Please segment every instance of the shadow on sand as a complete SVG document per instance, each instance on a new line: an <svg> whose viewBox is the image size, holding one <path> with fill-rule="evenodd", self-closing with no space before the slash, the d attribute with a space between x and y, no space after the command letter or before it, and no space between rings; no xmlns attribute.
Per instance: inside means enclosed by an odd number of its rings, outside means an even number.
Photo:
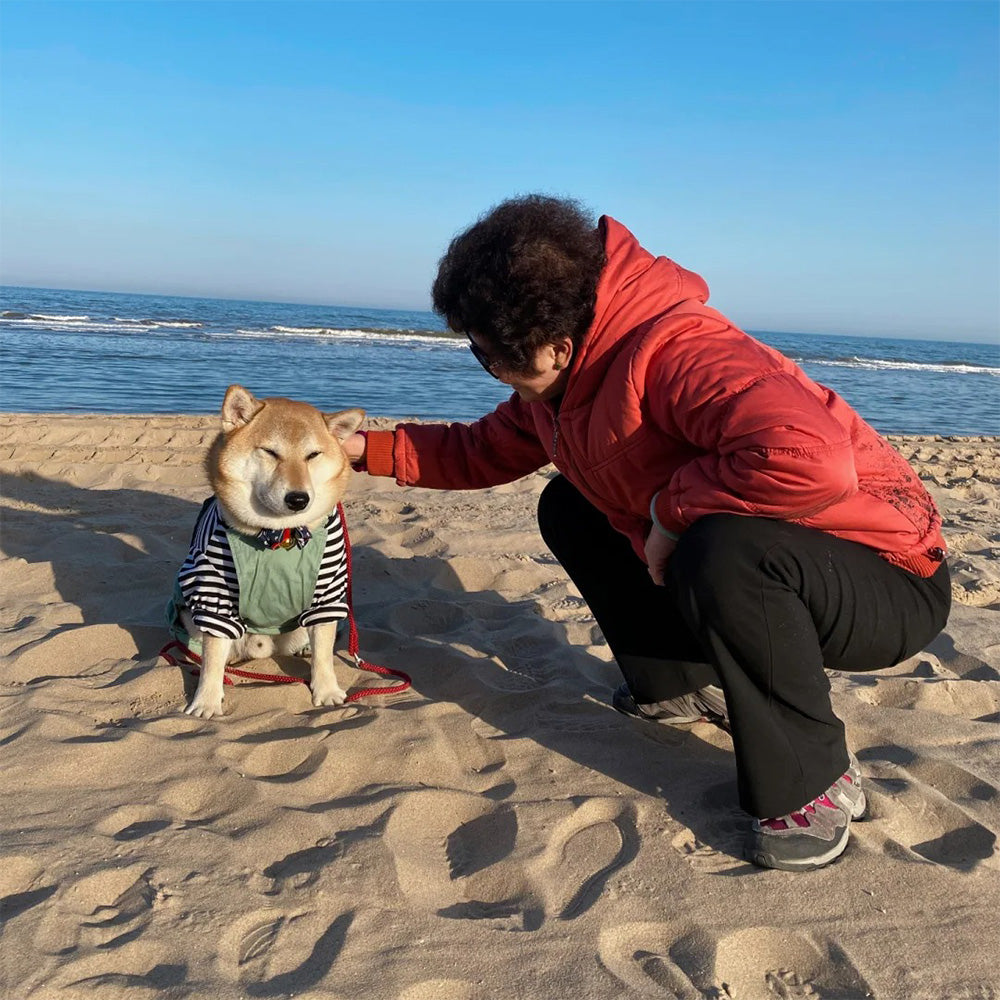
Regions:
<svg viewBox="0 0 1000 1000"><path fill-rule="evenodd" d="M415 691L430 701L454 703L480 721L491 740L531 739L548 750L646 796L662 801L666 812L686 825L701 844L732 855L732 827L742 819L736 804L735 766L731 752L685 731L640 722L618 715L609 706L611 689L621 680L614 667L567 641L563 625L543 619L534 600L509 601L494 591L467 591L447 561L430 555L394 560L371 547L354 546L355 604L364 655L412 675ZM54 589L67 607L63 621L42 637L29 627L36 620L30 608L18 609L6 629L9 649L17 650L16 633L24 629L36 646L70 630L93 625L117 625L133 636L137 653L116 684L145 671L165 668L154 657L167 638L162 613L177 568L184 556L199 504L153 492L133 489L91 490L31 474L6 477L3 548L7 556L51 567ZM422 702L404 701L379 707L378 711L418 711ZM756 870L739 864L724 874L742 875ZM186 696L193 690L190 676L181 670ZM567 799L581 792L565 788ZM337 645L347 644L345 628ZM483 654L469 655L459 645Z"/></svg>

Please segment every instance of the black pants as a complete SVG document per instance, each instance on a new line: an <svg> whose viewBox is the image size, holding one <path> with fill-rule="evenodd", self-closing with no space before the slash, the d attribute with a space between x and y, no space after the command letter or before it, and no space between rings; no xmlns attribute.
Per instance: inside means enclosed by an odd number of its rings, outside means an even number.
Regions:
<svg viewBox="0 0 1000 1000"><path fill-rule="evenodd" d="M928 580L894 567L865 546L789 522L721 513L700 518L682 535L668 563L664 587L655 586L627 539L561 475L542 491L538 512L541 535L586 599L638 703L664 700L715 682L725 691L735 749L741 806L754 817L773 817L789 813L815 798L848 768L844 724L833 714L825 668L859 672L889 667L919 651L944 628L950 606L950 579L946 563Z"/></svg>

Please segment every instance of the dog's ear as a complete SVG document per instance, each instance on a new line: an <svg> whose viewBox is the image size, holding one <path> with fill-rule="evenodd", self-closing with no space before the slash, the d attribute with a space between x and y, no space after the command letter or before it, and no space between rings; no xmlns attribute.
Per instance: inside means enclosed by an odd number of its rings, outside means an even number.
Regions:
<svg viewBox="0 0 1000 1000"><path fill-rule="evenodd" d="M342 441L355 432L361 424L366 414L364 410L359 408L351 408L339 412L323 414L328 428L333 435Z"/></svg>
<svg viewBox="0 0 1000 1000"><path fill-rule="evenodd" d="M227 389L221 412L223 429L227 434L245 425L263 408L264 404L258 400L246 389L242 385L234 384Z"/></svg>

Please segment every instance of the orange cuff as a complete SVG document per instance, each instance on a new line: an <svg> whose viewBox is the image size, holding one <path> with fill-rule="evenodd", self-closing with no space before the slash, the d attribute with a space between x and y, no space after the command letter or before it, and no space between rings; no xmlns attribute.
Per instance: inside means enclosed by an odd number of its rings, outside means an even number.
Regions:
<svg viewBox="0 0 1000 1000"><path fill-rule="evenodd" d="M366 462L368 474L378 476L392 476L394 472L393 450L394 446L394 431L375 431L367 432Z"/></svg>

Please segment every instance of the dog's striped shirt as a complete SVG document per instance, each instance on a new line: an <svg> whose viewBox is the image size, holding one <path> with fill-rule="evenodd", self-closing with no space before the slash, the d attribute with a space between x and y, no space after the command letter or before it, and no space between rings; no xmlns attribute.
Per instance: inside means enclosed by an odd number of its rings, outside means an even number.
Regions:
<svg viewBox="0 0 1000 1000"><path fill-rule="evenodd" d="M195 526L188 555L179 571L177 579L184 602L198 628L211 635L236 639L246 633L247 625L240 616L240 586L227 532L216 499L212 498L204 505ZM342 620L347 617L347 565L343 527L336 509L326 523L326 540L310 605L299 616L299 624L305 627Z"/></svg>

